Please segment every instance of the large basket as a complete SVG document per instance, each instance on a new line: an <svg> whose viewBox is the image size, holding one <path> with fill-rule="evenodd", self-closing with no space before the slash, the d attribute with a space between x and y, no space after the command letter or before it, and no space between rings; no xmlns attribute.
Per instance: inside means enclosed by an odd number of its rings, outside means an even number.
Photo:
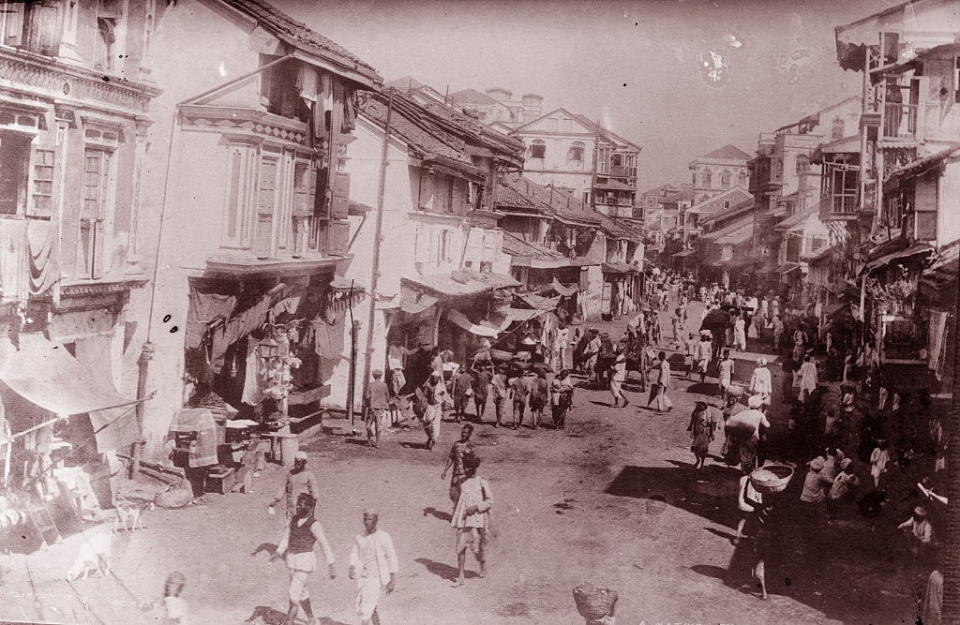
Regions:
<svg viewBox="0 0 960 625"><path fill-rule="evenodd" d="M750 481L755 490L763 494L774 494L783 492L787 487L793 475L794 471L791 467L784 465L773 464L753 471L750 475Z"/></svg>
<svg viewBox="0 0 960 625"><path fill-rule="evenodd" d="M599 620L607 616L617 600L617 594L611 590L605 589L599 589L588 583L583 583L572 590L578 612L585 618L591 620Z"/></svg>

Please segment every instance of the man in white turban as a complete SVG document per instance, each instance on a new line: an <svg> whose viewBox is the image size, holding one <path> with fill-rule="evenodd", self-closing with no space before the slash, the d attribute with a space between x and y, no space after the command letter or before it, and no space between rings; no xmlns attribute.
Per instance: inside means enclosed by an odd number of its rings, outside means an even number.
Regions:
<svg viewBox="0 0 960 625"><path fill-rule="evenodd" d="M749 388L750 392L761 398L762 404L769 405L772 391L772 382L771 373L767 367L767 362L765 358L760 358L750 380Z"/></svg>

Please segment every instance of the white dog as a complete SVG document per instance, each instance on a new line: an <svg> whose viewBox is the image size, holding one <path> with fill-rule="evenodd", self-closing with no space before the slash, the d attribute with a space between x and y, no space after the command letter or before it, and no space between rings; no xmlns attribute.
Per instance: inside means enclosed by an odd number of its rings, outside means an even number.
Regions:
<svg viewBox="0 0 960 625"><path fill-rule="evenodd" d="M127 530L132 531L138 528L145 529L142 520L142 514L145 509L153 509L154 503L147 503L142 505L124 504L119 504L116 506L117 516L114 531Z"/></svg>
<svg viewBox="0 0 960 625"><path fill-rule="evenodd" d="M66 576L69 581L74 581L95 572L104 578L110 572L109 563L112 549L111 532L102 530L94 532L85 532L81 534L83 540L78 555Z"/></svg>

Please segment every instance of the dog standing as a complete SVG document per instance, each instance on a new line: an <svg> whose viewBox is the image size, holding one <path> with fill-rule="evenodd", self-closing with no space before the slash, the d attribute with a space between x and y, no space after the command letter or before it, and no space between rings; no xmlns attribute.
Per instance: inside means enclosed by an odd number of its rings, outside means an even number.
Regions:
<svg viewBox="0 0 960 625"><path fill-rule="evenodd" d="M110 572L109 561L112 551L112 532L101 530L93 532L83 532L81 536L83 540L78 555L66 575L67 580L74 581L86 577L93 572L97 573L100 577L105 577Z"/></svg>
<svg viewBox="0 0 960 625"><path fill-rule="evenodd" d="M145 529L142 520L143 511L154 507L153 503L140 504L128 503L125 502L116 504L117 517L113 531L118 531L125 530L132 531L138 528Z"/></svg>

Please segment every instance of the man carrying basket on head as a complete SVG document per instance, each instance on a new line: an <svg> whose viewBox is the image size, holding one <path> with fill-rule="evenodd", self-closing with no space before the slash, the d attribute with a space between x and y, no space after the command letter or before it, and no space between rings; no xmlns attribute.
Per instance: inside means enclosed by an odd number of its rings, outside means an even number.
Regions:
<svg viewBox="0 0 960 625"><path fill-rule="evenodd" d="M756 460L760 437L760 425L769 428L770 424L765 415L760 409L763 404L762 398L758 395L753 395L748 401L748 409L740 412L730 417L725 424L725 433L729 443L727 456L725 460L731 465L740 464L743 473L751 473L756 466Z"/></svg>

